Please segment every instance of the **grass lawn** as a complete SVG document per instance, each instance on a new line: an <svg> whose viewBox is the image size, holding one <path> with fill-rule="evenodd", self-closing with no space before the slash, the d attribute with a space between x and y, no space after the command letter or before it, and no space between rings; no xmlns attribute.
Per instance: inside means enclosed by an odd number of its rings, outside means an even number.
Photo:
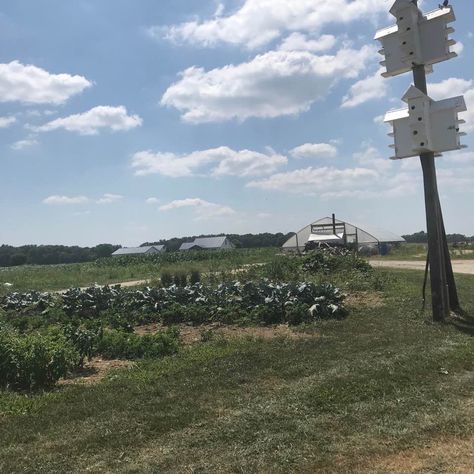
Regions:
<svg viewBox="0 0 474 474"><path fill-rule="evenodd" d="M67 385L45 394L27 395L0 392L0 472L10 473L117 472L138 473L171 472L272 472L342 472L472 472L474 432L474 339L451 325L434 325L419 310L422 273L414 271L392 272L393 280L383 299L369 295L358 299L348 319L342 322L330 321L305 328L313 337L295 338L215 340L187 348L177 356L157 361L142 362L132 368L113 372L101 382L91 386ZM474 277L460 275L458 279L463 302L467 311L474 315Z"/></svg>

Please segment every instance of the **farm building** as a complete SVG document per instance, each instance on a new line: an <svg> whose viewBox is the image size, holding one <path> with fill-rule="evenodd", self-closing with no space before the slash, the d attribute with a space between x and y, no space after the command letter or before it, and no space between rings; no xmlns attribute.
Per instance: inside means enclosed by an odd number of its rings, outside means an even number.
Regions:
<svg viewBox="0 0 474 474"><path fill-rule="evenodd" d="M298 250L303 251L310 242L316 245L353 245L359 250L370 249L381 252L391 244L402 243L406 242L402 237L385 230L375 228L365 225L358 225L336 219L334 217L326 217L308 225L299 231L284 243L283 250L293 251Z"/></svg>
<svg viewBox="0 0 474 474"><path fill-rule="evenodd" d="M197 238L192 242L183 243L180 248L179 251L200 250L226 250L235 248L231 241L225 236L218 237L209 237Z"/></svg>
<svg viewBox="0 0 474 474"><path fill-rule="evenodd" d="M158 253L165 252L166 249L164 245L154 245L156 246L151 246L132 248L123 248L119 249L112 254L112 256L140 255L149 255Z"/></svg>

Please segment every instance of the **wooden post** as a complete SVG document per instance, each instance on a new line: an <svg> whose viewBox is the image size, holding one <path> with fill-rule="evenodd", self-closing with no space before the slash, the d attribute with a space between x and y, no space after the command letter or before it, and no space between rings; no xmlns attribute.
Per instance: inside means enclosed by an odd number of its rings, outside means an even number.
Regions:
<svg viewBox="0 0 474 474"><path fill-rule="evenodd" d="M446 257L445 252L442 223L441 206L440 208L434 153L430 152L421 154L420 158L423 171L425 200L428 236L428 242L430 261L430 271L433 317L434 321L441 322L445 320L449 315L450 304L446 272L446 258L449 258L449 253ZM427 94L426 74L424 65L413 65L413 74L415 86L424 93Z"/></svg>

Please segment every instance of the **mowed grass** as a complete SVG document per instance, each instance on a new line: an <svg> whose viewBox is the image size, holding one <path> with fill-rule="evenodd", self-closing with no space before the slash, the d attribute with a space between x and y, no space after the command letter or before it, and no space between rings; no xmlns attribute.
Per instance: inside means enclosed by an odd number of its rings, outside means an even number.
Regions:
<svg viewBox="0 0 474 474"><path fill-rule="evenodd" d="M474 339L451 325L433 325L426 314L419 313L422 272L390 272L393 281L384 296L383 306L364 305L353 307L347 321L319 323L306 329L313 337L297 340L281 338L269 341L251 339L217 340L186 349L180 355L159 361L142 362L133 368L115 372L95 386L67 386L46 394L27 395L0 393L0 472L10 473L117 472L137 473L230 472L282 473L293 472L415 472L415 463L394 457L408 449L411 461L432 446L437 446L436 456L425 455L421 472L471 472L456 470L458 466L470 466L474 433ZM474 313L474 277L461 276L459 286L464 306L470 314ZM446 456L452 446L458 446L458 456L448 462ZM459 445L468 447L459 453Z"/></svg>
<svg viewBox="0 0 474 474"><path fill-rule="evenodd" d="M220 272L227 272L243 265L268 262L279 250L270 248L268 249L236 250L228 252L228 258L221 259L170 263L134 263L126 265L115 264L112 259L108 265L98 265L94 262L88 263L41 266L26 266L6 268L0 268L0 295L12 291L26 291L33 290L50 291L66 289L72 287L84 287L96 284L102 285L141 280L157 281L163 272L188 272L195 270L205 273ZM9 288L4 287L5 282L14 285Z"/></svg>

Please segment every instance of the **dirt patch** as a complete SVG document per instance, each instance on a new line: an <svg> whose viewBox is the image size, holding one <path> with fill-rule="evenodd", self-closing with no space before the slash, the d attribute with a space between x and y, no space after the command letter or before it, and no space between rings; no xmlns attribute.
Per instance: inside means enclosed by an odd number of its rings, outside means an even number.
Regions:
<svg viewBox="0 0 474 474"><path fill-rule="evenodd" d="M296 340L306 339L315 337L315 334L311 334L295 331L287 325L282 325L266 327L250 327L230 326L216 323L214 324L202 325L197 327L185 325L178 325L183 343L185 345L193 345L202 342L208 337L223 337L227 339L243 337L248 337L269 340L280 337ZM135 332L140 335L150 334L167 328L159 324L151 324L135 328Z"/></svg>
<svg viewBox="0 0 474 474"><path fill-rule="evenodd" d="M135 365L133 362L124 360L104 360L99 358L95 358L86 363L82 369L80 369L66 379L59 380L59 385L83 384L90 385L100 382L103 379L108 375L110 371L117 369L130 368Z"/></svg>
<svg viewBox="0 0 474 474"><path fill-rule="evenodd" d="M348 294L345 302L348 306L357 307L380 308L384 306L384 302L383 293L379 292L360 292Z"/></svg>
<svg viewBox="0 0 474 474"><path fill-rule="evenodd" d="M474 454L473 450L474 442L474 436L466 439L447 439L439 440L429 445L422 448L403 451L385 458L376 460L372 463L373 467L369 472L380 473L427 473L472 474L474 471ZM362 470L358 472L368 472Z"/></svg>

